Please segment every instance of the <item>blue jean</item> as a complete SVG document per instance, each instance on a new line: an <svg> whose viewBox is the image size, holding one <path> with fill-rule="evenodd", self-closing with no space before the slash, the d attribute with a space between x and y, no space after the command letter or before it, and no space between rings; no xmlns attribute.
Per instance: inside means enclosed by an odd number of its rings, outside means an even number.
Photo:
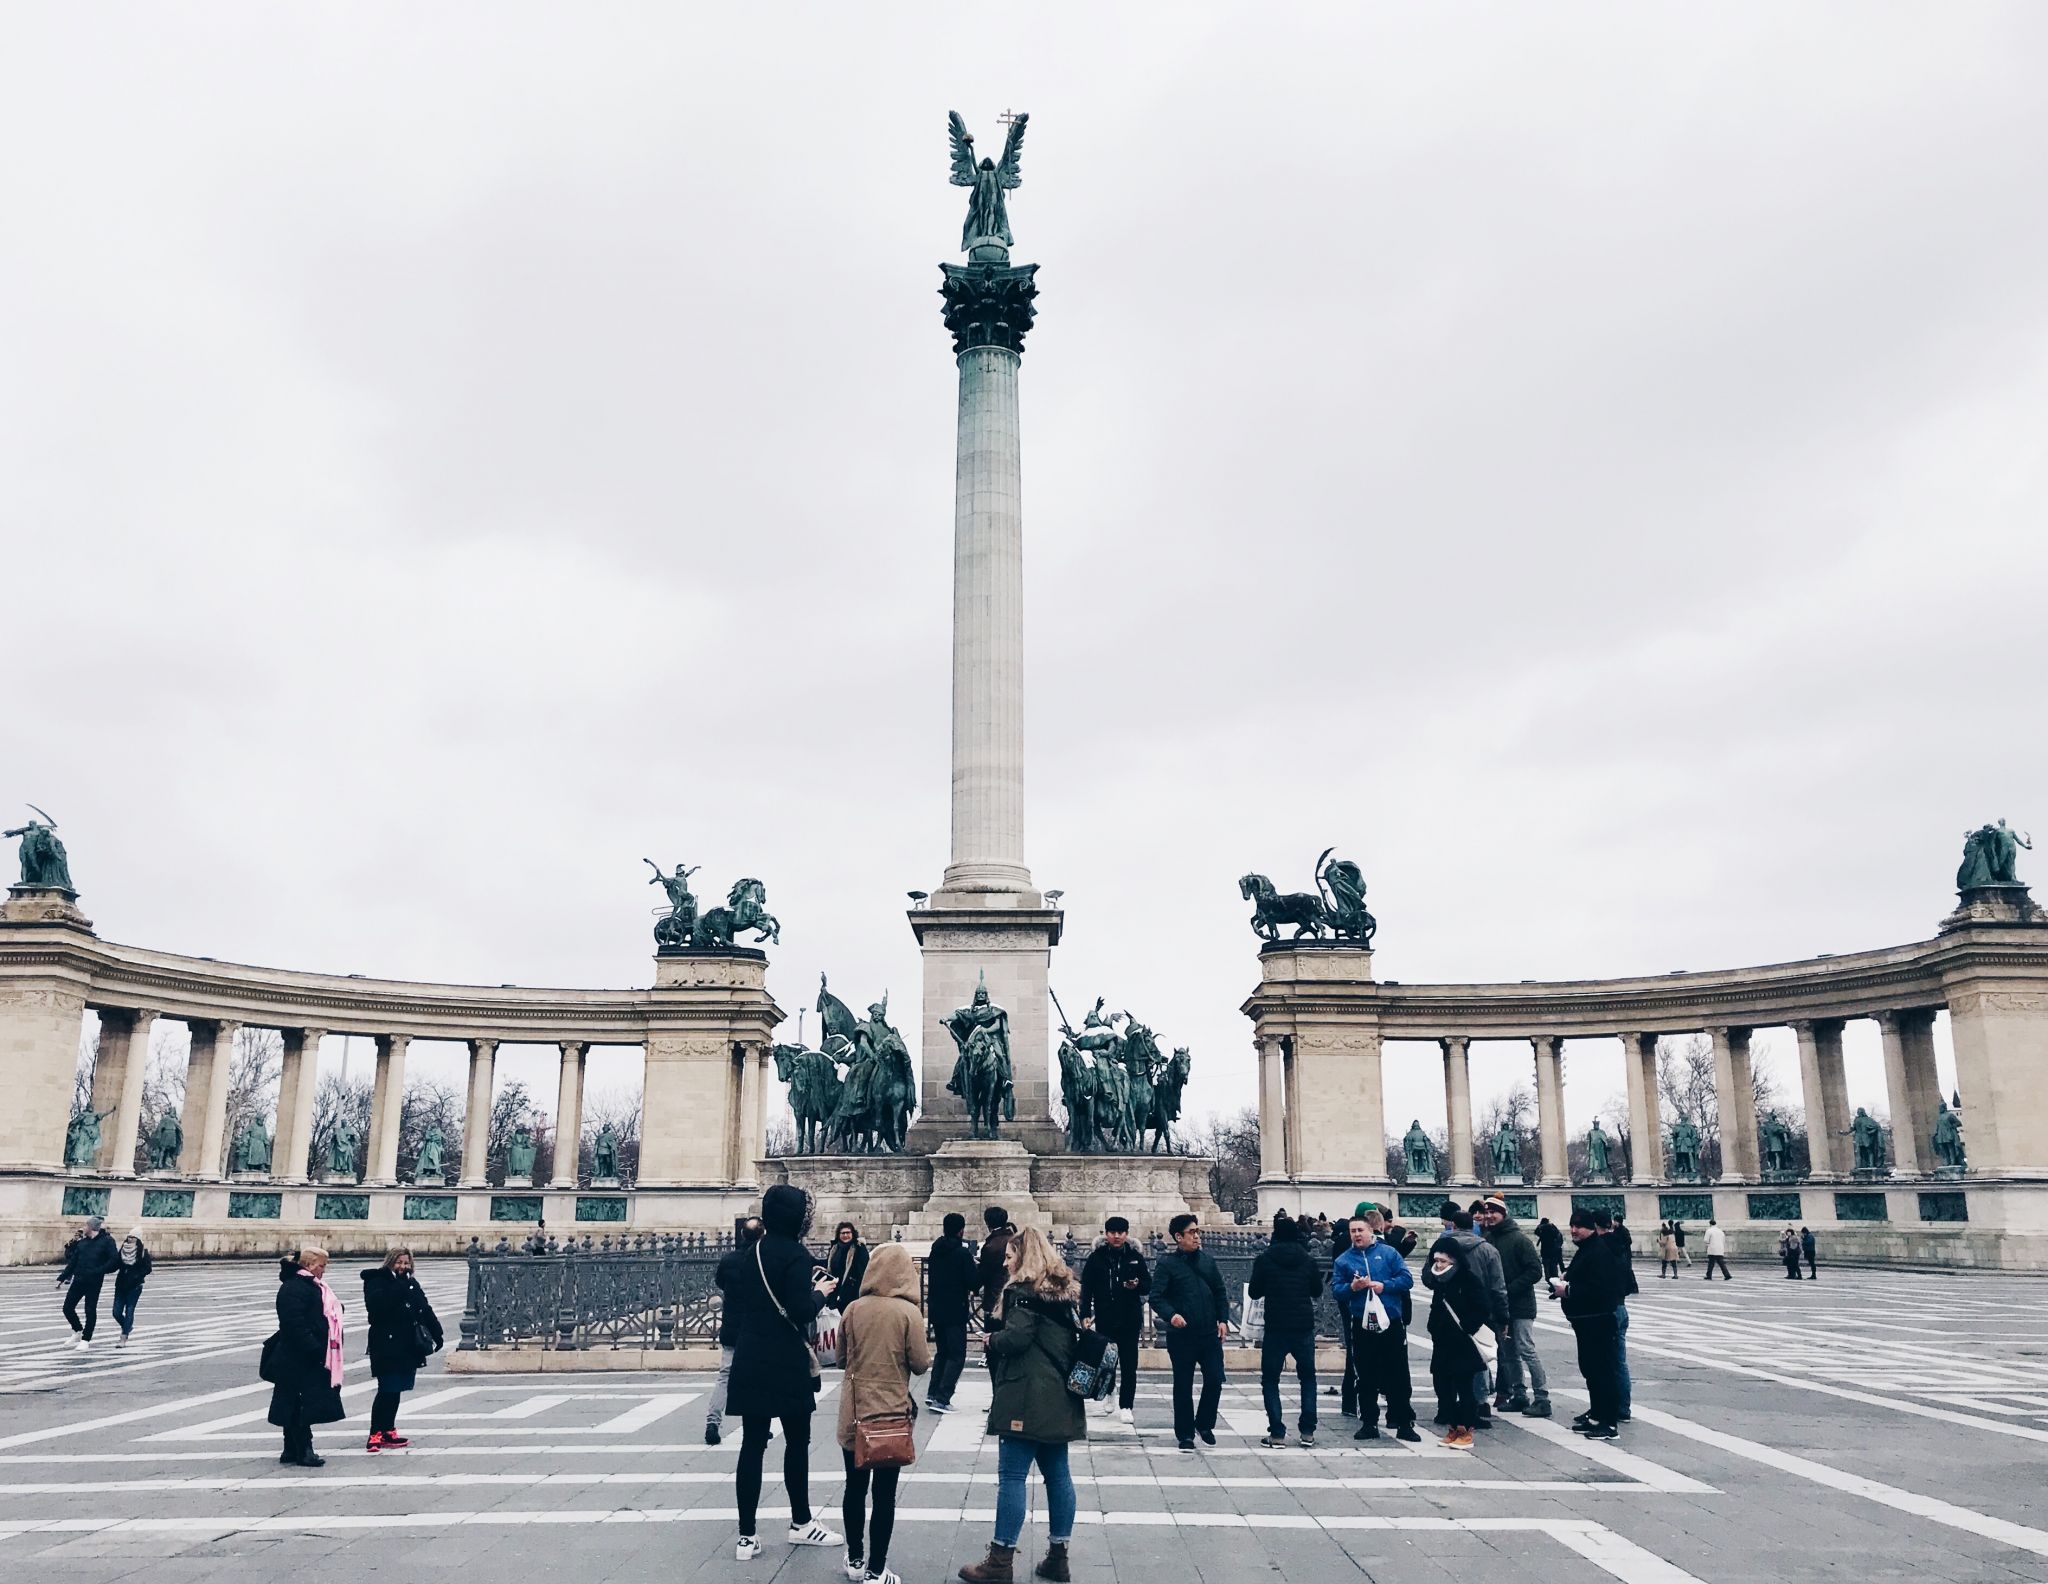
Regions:
<svg viewBox="0 0 2048 1584"><path fill-rule="evenodd" d="M1029 1470L1035 1460L1046 1487L1046 1502L1051 1541L1065 1543L1071 1539L1077 1506L1075 1488L1070 1474L1067 1442L1038 1442L1006 1437L999 1440L999 1477L994 1542L1005 1547L1016 1547L1026 1519L1026 1483Z"/></svg>
<svg viewBox="0 0 2048 1584"><path fill-rule="evenodd" d="M1615 1310L1616 1333L1615 1338L1615 1367L1618 1407L1621 1415L1629 1415L1632 1404L1632 1382L1628 1365L1626 1346L1626 1335L1629 1324L1629 1315L1625 1302Z"/></svg>
<svg viewBox="0 0 2048 1584"><path fill-rule="evenodd" d="M132 1331L135 1311L141 1290L139 1286L124 1293L117 1291L112 1301L111 1314L121 1333L125 1337Z"/></svg>

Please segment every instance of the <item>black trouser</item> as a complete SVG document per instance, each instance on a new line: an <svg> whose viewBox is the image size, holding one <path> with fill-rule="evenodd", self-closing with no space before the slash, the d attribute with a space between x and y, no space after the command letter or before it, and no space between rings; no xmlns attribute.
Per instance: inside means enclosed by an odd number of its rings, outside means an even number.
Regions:
<svg viewBox="0 0 2048 1584"><path fill-rule="evenodd" d="M1803 1254L1808 1274L1808 1279L1817 1280L1816 1253L1812 1250L1808 1250Z"/></svg>
<svg viewBox="0 0 2048 1584"><path fill-rule="evenodd" d="M1346 1316L1343 1343L1345 1357L1340 1388L1340 1409L1344 1415L1354 1415L1358 1409L1359 1386L1357 1363L1352 1346L1352 1321Z"/></svg>
<svg viewBox="0 0 2048 1584"><path fill-rule="evenodd" d="M845 1480L842 1509L847 1555L856 1562L862 1559L864 1551L863 1530L866 1500L872 1488L874 1512L864 1550L869 1573L879 1575L885 1571L895 1512L899 1467L857 1468L852 1451L843 1449Z"/></svg>
<svg viewBox="0 0 2048 1584"><path fill-rule="evenodd" d="M1261 1385L1269 1432L1274 1438L1283 1435L1285 1427L1280 1382L1285 1365L1291 1357L1294 1363L1301 1401L1298 1428L1303 1436L1313 1435L1317 1426L1315 1335L1312 1322L1293 1330L1279 1333L1268 1327L1261 1345Z"/></svg>
<svg viewBox="0 0 2048 1584"><path fill-rule="evenodd" d="M931 1379L927 1392L927 1402L949 1406L965 1363L967 1352L967 1325L963 1322L956 1324L941 1324L934 1327L936 1345Z"/></svg>
<svg viewBox="0 0 2048 1584"><path fill-rule="evenodd" d="M1172 1375L1174 1431L1177 1442L1191 1441L1198 1430L1214 1432L1224 1374L1223 1347L1213 1325L1166 1328ZM1204 1378L1199 1407L1194 1403L1193 1378L1198 1365Z"/></svg>
<svg viewBox="0 0 2048 1584"><path fill-rule="evenodd" d="M1619 1354L1619 1332L1614 1314L1571 1317L1576 1339L1578 1363L1590 1397L1589 1413L1593 1421L1604 1424L1618 1424L1621 1412L1620 1387L1617 1369Z"/></svg>
<svg viewBox="0 0 2048 1584"><path fill-rule="evenodd" d="M1704 1279L1711 1281L1716 1266L1718 1265L1725 1279L1732 1280L1732 1275L1729 1270L1725 1257L1720 1255L1708 1255L1706 1259L1706 1270Z"/></svg>
<svg viewBox="0 0 2048 1584"><path fill-rule="evenodd" d="M63 1307L63 1314L72 1329L89 1342L96 1328L98 1303L104 1278L98 1275L89 1277L73 1276ZM84 1320L81 1326L77 1312L82 1302L84 1309Z"/></svg>
<svg viewBox="0 0 2048 1584"><path fill-rule="evenodd" d="M1107 1336L1117 1349L1119 1361L1119 1407L1126 1410L1134 1408L1137 1377L1142 1317L1134 1316L1126 1322L1121 1322L1117 1328L1105 1331Z"/></svg>
<svg viewBox="0 0 2048 1584"><path fill-rule="evenodd" d="M312 1429L305 1419L302 1405L293 1409L291 1417L282 1428L282 1456L288 1460L297 1460L310 1454L312 1450Z"/></svg>
<svg viewBox="0 0 2048 1584"><path fill-rule="evenodd" d="M1379 1418L1379 1398L1385 1397L1388 1427L1396 1429L1413 1426L1415 1415L1412 1403L1412 1381L1403 1323L1391 1320L1388 1329L1368 1333L1355 1318L1351 1324L1351 1353L1357 1373L1358 1411L1362 1425L1377 1425Z"/></svg>
<svg viewBox="0 0 2048 1584"><path fill-rule="evenodd" d="M380 1382L379 1390L374 1395L370 1409L369 1432L373 1434L394 1431L401 1393L383 1387Z"/></svg>
<svg viewBox="0 0 2048 1584"><path fill-rule="evenodd" d="M747 1414L742 1417L743 1434L736 1475L736 1494L742 1535L753 1536L762 1481L763 1460L775 1415ZM813 1514L808 1499L808 1455L812 1414L807 1412L780 1416L784 1440L783 1477L790 1504L792 1525L808 1524Z"/></svg>

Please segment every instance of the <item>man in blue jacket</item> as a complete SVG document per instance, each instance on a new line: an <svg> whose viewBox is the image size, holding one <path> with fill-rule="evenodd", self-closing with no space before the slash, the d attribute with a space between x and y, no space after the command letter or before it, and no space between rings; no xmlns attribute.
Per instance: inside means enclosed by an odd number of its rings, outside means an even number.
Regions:
<svg viewBox="0 0 2048 1584"><path fill-rule="evenodd" d="M1387 1243L1379 1240L1370 1223L1361 1217L1350 1224L1351 1246L1339 1254L1333 1264L1331 1286L1349 1328L1352 1354L1358 1380L1360 1425L1354 1440L1378 1439L1379 1398L1385 1396L1387 1423L1401 1441L1419 1442L1411 1399L1412 1389L1402 1313L1414 1280L1404 1259ZM1381 1310L1368 1315L1368 1297L1378 1295Z"/></svg>

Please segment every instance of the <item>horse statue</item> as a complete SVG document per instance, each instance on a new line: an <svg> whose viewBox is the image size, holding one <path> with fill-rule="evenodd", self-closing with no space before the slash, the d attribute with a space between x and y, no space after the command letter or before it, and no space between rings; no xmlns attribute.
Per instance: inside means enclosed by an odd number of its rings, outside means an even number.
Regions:
<svg viewBox="0 0 2048 1584"><path fill-rule="evenodd" d="M1255 911L1250 923L1263 940L1278 941L1280 926L1296 925L1293 939L1322 936L1325 928L1323 909L1320 897L1310 893L1280 893L1266 874L1248 873L1240 877L1240 896L1255 903Z"/></svg>
<svg viewBox="0 0 2048 1584"><path fill-rule="evenodd" d="M998 1138L1000 1120L1014 1120L1014 1096L1005 1039L990 1025L973 1027L962 1050L961 1073L963 1080L962 1093L973 1139Z"/></svg>
<svg viewBox="0 0 2048 1584"><path fill-rule="evenodd" d="M754 929L757 941L779 944L779 921L765 909L765 886L757 879L748 876L736 882L729 893L727 906L706 911L697 918L691 938L691 948L699 950L732 948L737 932Z"/></svg>
<svg viewBox="0 0 2048 1584"><path fill-rule="evenodd" d="M1176 1047L1171 1059L1159 1074L1151 1092L1151 1101L1147 1123L1153 1134L1151 1152L1173 1153L1170 1125L1179 1119L1181 1111L1181 1097L1191 1071L1191 1057L1188 1047Z"/></svg>
<svg viewBox="0 0 2048 1584"><path fill-rule="evenodd" d="M841 1084L835 1063L826 1054L797 1045L776 1043L772 1048L778 1079L789 1086L789 1101L796 1120L798 1154L821 1154L830 1141L828 1128L839 1109Z"/></svg>
<svg viewBox="0 0 2048 1584"><path fill-rule="evenodd" d="M1067 1132L1069 1150L1079 1153L1096 1151L1101 1147L1100 1132L1104 1096L1102 1074L1106 1064L1095 1053L1080 1048L1073 1037L1062 1038L1058 1051L1061 1068L1062 1099L1068 1115Z"/></svg>
<svg viewBox="0 0 2048 1584"><path fill-rule="evenodd" d="M1132 1153L1142 1149L1144 1131L1149 1122L1157 1071L1164 1064L1152 1030L1125 1013L1126 1027L1119 1044L1118 1059L1125 1079L1122 1112L1118 1120L1117 1141L1119 1150Z"/></svg>

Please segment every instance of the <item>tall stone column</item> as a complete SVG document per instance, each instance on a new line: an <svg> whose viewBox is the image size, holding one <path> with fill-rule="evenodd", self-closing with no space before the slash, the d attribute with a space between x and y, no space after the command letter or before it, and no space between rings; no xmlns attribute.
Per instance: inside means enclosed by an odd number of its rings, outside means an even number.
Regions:
<svg viewBox="0 0 2048 1584"><path fill-rule="evenodd" d="M1450 1158L1449 1181L1451 1185L1466 1186L1477 1184L1469 1077L1469 1039L1464 1036L1449 1036L1439 1040L1443 1052L1448 1138Z"/></svg>
<svg viewBox="0 0 2048 1584"><path fill-rule="evenodd" d="M739 1136L736 1141L735 1183L755 1185L759 1183L759 1161L765 1149L765 1048L756 1043L742 1044L742 1065Z"/></svg>
<svg viewBox="0 0 2048 1584"><path fill-rule="evenodd" d="M1846 1134L1849 1127L1842 1045L1842 1020L1799 1020L1792 1023L1799 1054L1802 1096L1809 1146L1809 1175L1816 1180L1831 1180L1849 1175L1853 1159Z"/></svg>
<svg viewBox="0 0 2048 1584"><path fill-rule="evenodd" d="M1626 1032L1620 1036L1631 1131L1631 1181L1639 1185L1661 1184L1665 1175L1663 1137L1658 1100L1655 1036Z"/></svg>
<svg viewBox="0 0 2048 1584"><path fill-rule="evenodd" d="M921 1113L909 1139L912 1150L926 1151L969 1132L963 1101L946 1090L958 1052L940 1020L969 1003L984 982L991 1002L1008 1012L1016 1116L1000 1132L1037 1150L1058 1150L1064 1135L1051 1116L1049 980L1050 950L1059 940L1063 919L1035 890L1024 854L1023 606L1021 468L1018 380L1025 337L1034 320L1035 266L991 262L942 266L943 321L952 333L958 376L952 644L951 853L940 887L909 919L922 951Z"/></svg>
<svg viewBox="0 0 2048 1584"><path fill-rule="evenodd" d="M1541 1170L1539 1186L1560 1187L1569 1185L1562 1092L1561 1039L1555 1035L1532 1036L1535 1060Z"/></svg>
<svg viewBox="0 0 2048 1584"><path fill-rule="evenodd" d="M54 1172L64 1166L91 970L91 932L37 923L17 930L12 915L27 909L28 900L12 896L0 904L0 1072L6 1073L6 1106L0 1109L0 1171Z"/></svg>
<svg viewBox="0 0 2048 1584"><path fill-rule="evenodd" d="M1756 1182L1761 1175L1750 1043L1751 1029L1732 1027L1716 1027L1708 1030L1714 1054L1721 1157L1721 1181L1728 1183Z"/></svg>
<svg viewBox="0 0 2048 1584"><path fill-rule="evenodd" d="M1283 1039L1275 1036L1257 1039L1259 1067L1260 1174L1261 1180L1281 1180L1288 1176L1287 1150L1284 1129L1286 1125L1284 1055Z"/></svg>
<svg viewBox="0 0 2048 1584"><path fill-rule="evenodd" d="M582 1130L582 1104L587 1045L581 1042L561 1042L552 1186L558 1189L572 1189L577 1185L580 1163L580 1142Z"/></svg>
<svg viewBox="0 0 2048 1584"><path fill-rule="evenodd" d="M283 1052L272 1175L283 1183L307 1182L320 1045L325 1031L315 1028L283 1029Z"/></svg>
<svg viewBox="0 0 2048 1584"><path fill-rule="evenodd" d="M493 1103L495 1053L499 1042L491 1038L473 1038L468 1041L469 1053L467 1096L460 1176L460 1187L482 1187L487 1185L489 1132Z"/></svg>
<svg viewBox="0 0 2048 1584"><path fill-rule="evenodd" d="M184 1140L179 1163L180 1172L215 1179L223 1174L225 1117L233 1054L239 1022L222 1021L192 1023L184 1105L181 1118Z"/></svg>
<svg viewBox="0 0 2048 1584"><path fill-rule="evenodd" d="M1894 1172L1903 1175L1921 1175L1932 1168L1932 1133L1939 1094L1931 1032L1931 1014L1920 1011L1878 1013L1875 1018L1881 1034L1887 1094L1892 1119Z"/></svg>
<svg viewBox="0 0 2048 1584"><path fill-rule="evenodd" d="M159 1014L154 1010L102 1009L100 1037L90 1103L96 1113L113 1112L105 1128L98 1166L103 1174L119 1177L133 1176L145 1077L152 1030Z"/></svg>
<svg viewBox="0 0 2048 1584"><path fill-rule="evenodd" d="M375 1037L376 1057L371 1110L367 1184L396 1184L406 1060L410 1035L388 1034Z"/></svg>
<svg viewBox="0 0 2048 1584"><path fill-rule="evenodd" d="M759 951L739 947L728 953L685 953L658 957L647 1035L638 1182L639 1191L734 1187L733 1158L737 1118L744 1113L742 1090L748 1054L764 1048L783 1015L765 989L766 958Z"/></svg>

